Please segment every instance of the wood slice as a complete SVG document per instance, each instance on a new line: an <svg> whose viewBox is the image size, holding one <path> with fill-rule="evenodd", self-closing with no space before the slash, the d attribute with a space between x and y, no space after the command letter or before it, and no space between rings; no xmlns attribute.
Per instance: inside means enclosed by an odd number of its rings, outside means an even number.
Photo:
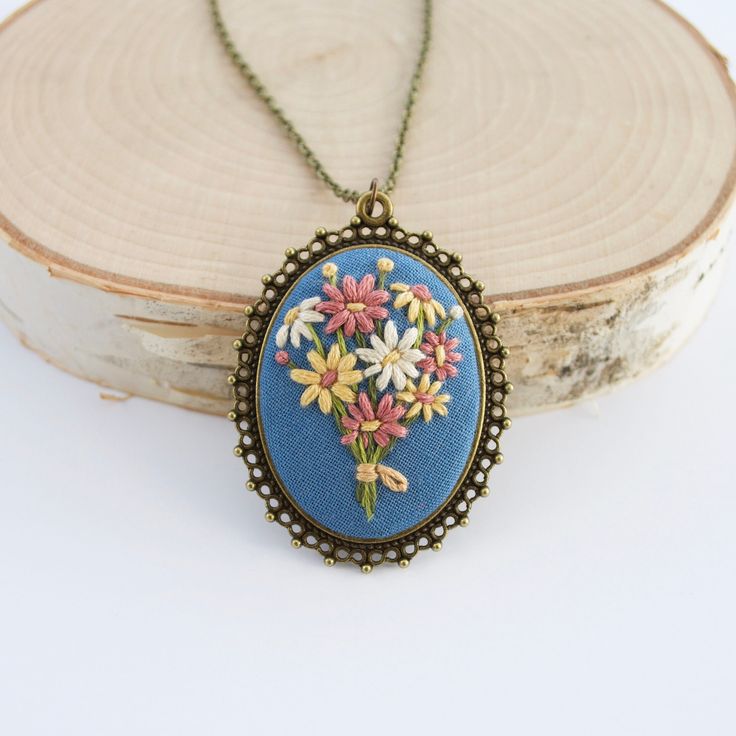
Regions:
<svg viewBox="0 0 736 736"><path fill-rule="evenodd" d="M717 288L732 211L736 149L736 103L724 61L696 31L667 7L652 0L467 0L462 4L436 3L434 40L394 199L397 216L407 229L432 229L439 245L464 253L467 270L486 283L512 353L507 370L515 384L514 413L570 403L631 379L666 360L700 322ZM224 412L230 403L225 378L235 359L229 345L242 328L241 309L260 292L260 275L279 268L285 248L304 246L316 226L340 227L354 212L316 180L265 107L245 84L214 35L205 0L117 0L39 0L5 21L0 34L0 232L10 247L0 246L0 314L25 343L61 367L107 386L201 410ZM222 0L222 11L239 46L336 179L360 190L387 169L420 34L420 2L414 2L323 0L316 2Z"/></svg>

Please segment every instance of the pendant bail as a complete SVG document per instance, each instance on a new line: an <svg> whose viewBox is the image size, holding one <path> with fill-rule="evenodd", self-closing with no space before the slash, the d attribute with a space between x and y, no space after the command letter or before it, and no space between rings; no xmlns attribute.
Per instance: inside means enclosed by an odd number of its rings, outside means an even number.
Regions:
<svg viewBox="0 0 736 736"><path fill-rule="evenodd" d="M362 194L359 198L356 204L356 213L359 218L368 225L373 226L379 226L384 224L393 214L393 205L388 195L378 189L378 180L374 178L371 183L370 189ZM382 208L381 214L373 217L373 213L376 202L380 204Z"/></svg>

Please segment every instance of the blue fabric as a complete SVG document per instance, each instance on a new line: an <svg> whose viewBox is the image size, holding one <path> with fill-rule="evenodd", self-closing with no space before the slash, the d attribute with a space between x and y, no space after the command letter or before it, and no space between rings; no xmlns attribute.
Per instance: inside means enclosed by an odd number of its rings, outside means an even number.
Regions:
<svg viewBox="0 0 736 736"><path fill-rule="evenodd" d="M290 380L289 369L275 363L275 336L287 311L308 297L323 296L321 270L324 260L303 275L277 313L268 335L259 376L259 407L265 442L275 468L287 492L307 516L338 535L362 539L380 539L395 536L425 520L443 505L461 477L473 448L481 406L479 363L471 333L464 317L448 328L448 336L461 338L458 350L464 357L458 365L459 375L446 381L441 392L451 394L448 417L435 415L429 423L419 419L412 423L406 437L400 439L382 462L404 474L410 483L406 493L391 492L379 484L375 516L369 521L355 497L355 461L348 448L340 444L340 435L332 415L323 415L315 403L303 409L298 403L304 387ZM359 280L366 273L377 273L376 262L379 257L389 257L396 265L386 279L386 289L391 283L426 284L446 310L458 302L451 289L420 261L408 254L374 246L341 251L327 259L339 267L338 285L347 273ZM293 361L301 368L311 369L305 357L314 344L303 340L298 351L289 342L287 349ZM393 309L395 294L391 292L391 300L385 304L401 336L407 327L406 309ZM324 335L326 321L315 326L326 347L334 342L334 335ZM353 340L347 339L350 350L356 347ZM355 368L364 368L365 364L359 360Z"/></svg>

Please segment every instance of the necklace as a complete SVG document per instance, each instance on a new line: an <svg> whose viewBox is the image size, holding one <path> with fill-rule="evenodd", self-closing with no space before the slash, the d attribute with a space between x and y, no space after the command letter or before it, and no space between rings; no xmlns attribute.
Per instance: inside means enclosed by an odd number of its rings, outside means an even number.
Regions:
<svg viewBox="0 0 736 736"><path fill-rule="evenodd" d="M364 193L338 184L234 45L217 0L209 0L216 32L229 57L284 130L317 177L340 199L355 204L355 213L347 226L334 230L318 227L305 247L286 249L282 269L264 277L261 297L245 307L245 334L232 344L238 355L237 367L228 378L236 403L227 417L236 424L239 440L233 453L244 460L251 477L245 486L266 501L266 519L289 529L292 547L317 549L327 566L350 561L367 573L385 561L405 568L422 549L441 550L446 533L455 526L467 527L472 503L489 494L489 472L502 461L499 438L510 425L504 399L513 388L503 370L508 353L497 334L498 317L483 300L484 285L465 274L460 254L437 247L432 232L410 233L399 226L389 194L395 189L415 102L431 45L433 2L423 0L421 43L404 107L392 160L382 188L375 177Z"/></svg>
<svg viewBox="0 0 736 736"><path fill-rule="evenodd" d="M269 93L266 87L237 49L225 24L219 5L219 0L209 0L215 29L225 50L250 87L271 112L284 129L288 137L295 142L297 150L312 169L317 177L327 185L337 197L344 201L357 203L361 192L339 185L335 179L331 176L279 105ZM401 164L405 143L414 106L416 100L431 42L433 0L423 0L423 28L420 48L411 79L404 107L391 164L384 184L381 191L387 195L393 191Z"/></svg>

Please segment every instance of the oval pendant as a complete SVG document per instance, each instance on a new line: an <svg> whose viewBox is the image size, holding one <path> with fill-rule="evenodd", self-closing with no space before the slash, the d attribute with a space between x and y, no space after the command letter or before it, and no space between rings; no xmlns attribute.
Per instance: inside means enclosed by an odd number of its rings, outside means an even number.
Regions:
<svg viewBox="0 0 736 736"><path fill-rule="evenodd" d="M503 369L508 352L495 332L498 318L482 300L483 285L464 274L459 257L435 246L431 233L411 234L399 227L386 194L369 192L362 196L349 226L333 233L319 227L307 248L288 250L282 270L264 278L264 293L254 305L246 307L247 330L235 343L240 363L230 379L237 403L229 416L236 424L241 438L234 452L245 460L251 474L247 486L266 500L266 518L289 528L293 546L317 548L329 566L341 561L357 563L365 573L381 562L394 562L405 568L420 549L439 550L449 528L468 525L468 513L475 498L488 495L488 474L503 459L498 439L510 425L503 402L511 388ZM383 207L380 216L367 211L370 196Z"/></svg>

